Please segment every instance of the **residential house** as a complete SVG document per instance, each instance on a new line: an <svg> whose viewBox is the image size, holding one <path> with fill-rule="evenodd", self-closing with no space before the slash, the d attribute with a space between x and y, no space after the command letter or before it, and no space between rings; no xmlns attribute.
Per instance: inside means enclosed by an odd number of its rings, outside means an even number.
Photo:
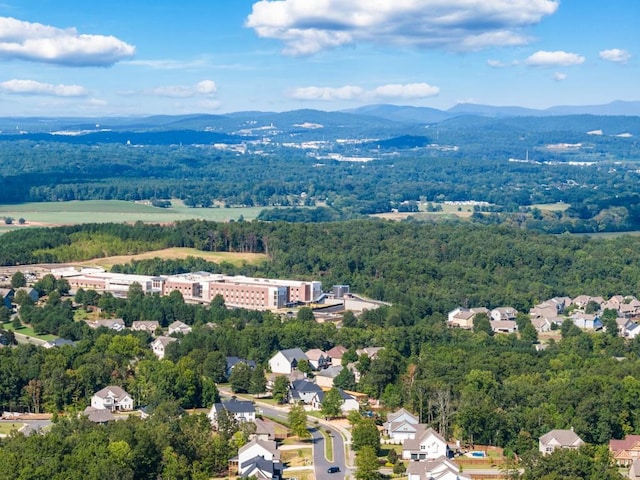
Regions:
<svg viewBox="0 0 640 480"><path fill-rule="evenodd" d="M614 295L602 304L602 310L614 310L619 313L621 307L625 302L625 298L621 295Z"/></svg>
<svg viewBox="0 0 640 480"><path fill-rule="evenodd" d="M491 328L494 333L513 333L518 331L517 323L513 320L498 320L496 321L490 321Z"/></svg>
<svg viewBox="0 0 640 480"><path fill-rule="evenodd" d="M315 374L315 380L317 385L321 387L332 388L335 379L340 373L344 367L339 365L337 366L331 366L325 369L321 370Z"/></svg>
<svg viewBox="0 0 640 480"><path fill-rule="evenodd" d="M455 327L465 329L473 329L473 321L476 314L470 310L462 307L459 307L448 313L448 318L447 325L450 327Z"/></svg>
<svg viewBox="0 0 640 480"><path fill-rule="evenodd" d="M539 451L544 455L550 454L556 449L560 448L571 449L576 449L585 443L583 441L572 429L568 430L556 429L558 430L553 430L544 435L539 438Z"/></svg>
<svg viewBox="0 0 640 480"><path fill-rule="evenodd" d="M461 473L459 467L454 463L444 456L432 460L421 462L411 462L407 469L408 480L471 480L471 476Z"/></svg>
<svg viewBox="0 0 640 480"><path fill-rule="evenodd" d="M177 334L181 334L186 335L192 331L192 327L191 327L183 322L177 320L169 325L168 330L168 335Z"/></svg>
<svg viewBox="0 0 640 480"><path fill-rule="evenodd" d="M514 308L510 307L500 307L494 309L490 311L490 317L491 321L514 321L516 317L518 312Z"/></svg>
<svg viewBox="0 0 640 480"><path fill-rule="evenodd" d="M297 368L298 364L301 360L308 360L308 359L304 352L299 348L295 348L291 349L283 350L277 352L269 361L271 372L281 374L289 375Z"/></svg>
<svg viewBox="0 0 640 480"><path fill-rule="evenodd" d="M237 422L255 422L256 414L254 403L250 401L242 401L233 399L226 402L216 403L213 405L210 411L207 415L214 426L217 426L217 419L219 414L224 410L230 415L234 417Z"/></svg>
<svg viewBox="0 0 640 480"><path fill-rule="evenodd" d="M31 287L20 287L15 290L15 294L16 294L21 291L25 292L25 293L34 303L38 301L40 297L39 292L35 289Z"/></svg>
<svg viewBox="0 0 640 480"><path fill-rule="evenodd" d="M634 460L630 468L629 475L628 473L628 478L632 480L640 480L640 459L635 459L637 460Z"/></svg>
<svg viewBox="0 0 640 480"><path fill-rule="evenodd" d="M91 398L91 407L97 409L115 411L129 411L134 409L134 399L125 390L118 386L107 386L94 394Z"/></svg>
<svg viewBox="0 0 640 480"><path fill-rule="evenodd" d="M548 332L552 330L552 327L555 323L556 325L561 324L561 319L557 317L550 318L544 317L538 317L536 318L532 318L531 322L533 326L537 332Z"/></svg>
<svg viewBox="0 0 640 480"><path fill-rule="evenodd" d="M628 435L623 439L620 440L616 439L609 440L609 449L612 455L613 460L620 466L631 466L632 463L640 458L640 435Z"/></svg>
<svg viewBox="0 0 640 480"><path fill-rule="evenodd" d="M593 331L602 329L603 326L598 316L594 314L587 314L579 311L575 311L569 318L576 326L582 329L589 330L593 330Z"/></svg>
<svg viewBox="0 0 640 480"><path fill-rule="evenodd" d="M100 409L89 406L82 412L91 422L101 424L105 424L110 421L114 421L115 418L111 411L106 409Z"/></svg>
<svg viewBox="0 0 640 480"><path fill-rule="evenodd" d="M268 480L281 478L283 468L280 460L280 456L275 441L253 439L238 450L238 475L244 478L253 477Z"/></svg>
<svg viewBox="0 0 640 480"><path fill-rule="evenodd" d="M587 295L581 295L576 297L572 300L572 304L577 307L581 309L583 309L587 306L591 299L591 297Z"/></svg>
<svg viewBox="0 0 640 480"><path fill-rule="evenodd" d="M362 354L366 354L371 360L377 359L379 352L385 347L364 347L366 348L358 349L355 351L359 358Z"/></svg>
<svg viewBox="0 0 640 480"><path fill-rule="evenodd" d="M633 323L627 327L626 332L626 337L630 339L633 339L640 334L640 327L637 323Z"/></svg>
<svg viewBox="0 0 640 480"><path fill-rule="evenodd" d="M160 325L158 321L134 321L131 326L131 330L136 331L143 331L150 334L150 335L154 335L156 331L160 329Z"/></svg>
<svg viewBox="0 0 640 480"><path fill-rule="evenodd" d="M314 409L320 409L322 400L324 395L323 390L316 384L303 379L292 382L289 394L289 399L290 403L296 403L301 402Z"/></svg>
<svg viewBox="0 0 640 480"><path fill-rule="evenodd" d="M331 366L336 366L341 365L342 358L345 352L347 352L347 348L343 346L339 345L335 346L326 352L331 360Z"/></svg>
<svg viewBox="0 0 640 480"><path fill-rule="evenodd" d="M621 316L631 317L635 317L640 315L640 300L634 298L627 303L623 303L618 310Z"/></svg>
<svg viewBox="0 0 640 480"><path fill-rule="evenodd" d="M537 305L530 309L529 315L532 320L539 318L553 318L558 316L558 305L550 301L548 301Z"/></svg>
<svg viewBox="0 0 640 480"><path fill-rule="evenodd" d="M402 407L399 411L387 414L387 422L383 423L384 434L394 441L400 442L406 439L415 439L415 436L418 430L419 420L417 416L412 414Z"/></svg>
<svg viewBox="0 0 640 480"><path fill-rule="evenodd" d="M319 349L312 349L305 352L305 354L311 366L315 370L320 370L325 368L331 364L331 359L326 353Z"/></svg>
<svg viewBox="0 0 640 480"><path fill-rule="evenodd" d="M234 356L227 356L226 359L226 372L225 374L228 379L230 377L233 370L238 364L242 363L248 365L252 369L256 369L256 362L252 360L248 360Z"/></svg>
<svg viewBox="0 0 640 480"><path fill-rule="evenodd" d="M42 345L44 349L59 348L63 346L75 346L75 342L72 341L67 339L62 338L58 338L53 340L48 341Z"/></svg>
<svg viewBox="0 0 640 480"><path fill-rule="evenodd" d="M15 293L13 289L9 288L0 288L0 304L4 305L6 308L11 309L12 307L12 300L14 296Z"/></svg>
<svg viewBox="0 0 640 480"><path fill-rule="evenodd" d="M419 461L428 460L433 460L443 456L448 458L449 454L449 448L447 442L440 434L430 427L420 423L414 439L408 438L403 441L402 459L407 460Z"/></svg>
<svg viewBox="0 0 640 480"><path fill-rule="evenodd" d="M152 342L151 342L150 346L154 354L160 359L164 358L167 346L171 343L177 341L176 337L159 336Z"/></svg>
<svg viewBox="0 0 640 480"><path fill-rule="evenodd" d="M272 441L276 439L276 430L275 423L271 420L259 418L256 418L254 422L256 426L256 432L248 437L264 441L268 440Z"/></svg>
<svg viewBox="0 0 640 480"><path fill-rule="evenodd" d="M349 412L355 411L359 411L360 405L356 397L348 393L341 389L337 389L342 398L341 411L345 416L349 414Z"/></svg>
<svg viewBox="0 0 640 480"><path fill-rule="evenodd" d="M93 329L97 329L103 327L119 332L125 329L125 324L123 318L117 318L113 319L86 320L85 319L86 324Z"/></svg>

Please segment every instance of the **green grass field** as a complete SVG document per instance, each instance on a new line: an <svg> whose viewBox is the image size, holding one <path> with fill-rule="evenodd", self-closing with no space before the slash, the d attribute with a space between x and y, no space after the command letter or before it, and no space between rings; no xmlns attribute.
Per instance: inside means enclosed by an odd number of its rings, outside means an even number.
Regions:
<svg viewBox="0 0 640 480"><path fill-rule="evenodd" d="M27 336L35 338L40 340L47 341L53 340L57 338L56 336L48 334L42 335L37 335L31 327L25 326L19 329L15 330L11 323L7 323L3 324L3 329L10 331L14 331L17 333Z"/></svg>
<svg viewBox="0 0 640 480"><path fill-rule="evenodd" d="M0 435L9 435L12 431L17 430L21 428L26 425L23 423L17 422L14 422L10 423L0 423Z"/></svg>
<svg viewBox="0 0 640 480"><path fill-rule="evenodd" d="M181 201L172 200L173 206L169 208L159 208L139 203L115 200L92 200L88 201L49 202L0 205L0 217L12 217L17 225L18 218L24 218L28 226L75 224L85 223L134 222L139 221L153 223L173 222L178 220L199 219L223 222L243 218L247 220L255 219L263 209L263 207L242 208L238 207L228 208L221 207L211 208L188 208ZM4 226L0 227L0 233L17 228L24 228L16 225Z"/></svg>

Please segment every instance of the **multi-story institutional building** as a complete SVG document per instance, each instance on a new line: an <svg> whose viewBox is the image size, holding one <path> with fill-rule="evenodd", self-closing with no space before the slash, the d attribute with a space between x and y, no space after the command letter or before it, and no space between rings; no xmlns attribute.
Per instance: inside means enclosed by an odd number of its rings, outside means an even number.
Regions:
<svg viewBox="0 0 640 480"><path fill-rule="evenodd" d="M108 291L114 293L126 293L130 285L135 282L139 283L145 293L157 293L168 296L172 291L179 291L186 300L208 303L218 295L222 296L226 306L259 310L283 308L292 304L306 304L319 300L322 295L321 283L316 281L303 281L257 278L241 276L229 276L204 272L199 272L169 276L154 277L150 276L117 274L102 272L66 277L72 288L94 289L98 291Z"/></svg>

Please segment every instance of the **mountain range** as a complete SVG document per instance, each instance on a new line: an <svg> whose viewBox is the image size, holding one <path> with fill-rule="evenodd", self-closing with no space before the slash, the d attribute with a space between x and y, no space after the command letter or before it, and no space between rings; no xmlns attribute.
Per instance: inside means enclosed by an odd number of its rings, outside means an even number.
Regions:
<svg viewBox="0 0 640 480"><path fill-rule="evenodd" d="M487 117L533 117L581 115L616 116L640 116L640 101L616 101L601 105L571 106L555 106L544 109L533 109L515 106L496 106L467 103L458 104L448 110L443 110L427 107L400 106L387 104L368 105L343 111L349 113L374 116L390 120L414 123L436 123L456 117L468 115Z"/></svg>

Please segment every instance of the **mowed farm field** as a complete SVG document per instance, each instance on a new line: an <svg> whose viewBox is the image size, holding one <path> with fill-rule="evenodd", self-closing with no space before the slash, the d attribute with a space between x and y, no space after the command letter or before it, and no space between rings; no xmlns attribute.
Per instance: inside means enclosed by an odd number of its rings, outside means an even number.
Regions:
<svg viewBox="0 0 640 480"><path fill-rule="evenodd" d="M0 217L12 217L15 225L2 225L0 232L32 226L54 226L87 223L133 222L140 221L147 223L166 223L180 220L199 219L222 222L241 219L251 220L256 218L264 207L254 207L246 208L236 207L190 208L178 201L172 201L173 205L169 208L160 208L145 204L133 202L116 200L91 200L87 201L49 202L0 205ZM22 226L17 225L19 218L25 219L26 223Z"/></svg>
<svg viewBox="0 0 640 480"><path fill-rule="evenodd" d="M108 270L115 264L125 264L129 263L133 260L138 260L158 258L165 259L183 259L189 257L203 258L205 260L216 263L226 262L238 266L245 264L258 264L267 260L266 255L254 253L226 252L206 252L190 248L178 248L176 247L133 255L127 255L99 258L78 263L78 265L89 266L97 266L102 267Z"/></svg>

